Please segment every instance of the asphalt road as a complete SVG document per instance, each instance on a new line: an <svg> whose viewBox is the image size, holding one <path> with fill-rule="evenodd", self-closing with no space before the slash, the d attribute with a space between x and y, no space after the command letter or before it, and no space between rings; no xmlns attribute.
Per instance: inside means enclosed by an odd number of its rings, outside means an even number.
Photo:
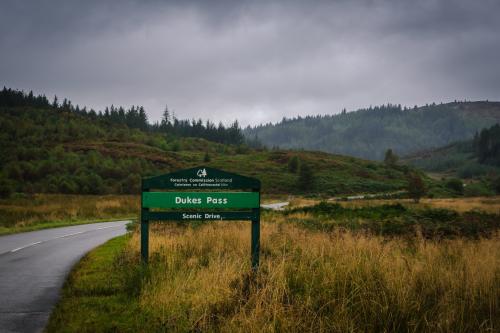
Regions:
<svg viewBox="0 0 500 333"><path fill-rule="evenodd" d="M46 324L52 309L57 302L66 277L71 269L85 253L108 240L125 233L127 221L99 223L43 230L4 236L0 236L0 332L41 332Z"/></svg>
<svg viewBox="0 0 500 333"><path fill-rule="evenodd" d="M289 205L289 202L281 202L277 203L267 204L262 204L261 207L264 208L274 210L283 210L285 206Z"/></svg>

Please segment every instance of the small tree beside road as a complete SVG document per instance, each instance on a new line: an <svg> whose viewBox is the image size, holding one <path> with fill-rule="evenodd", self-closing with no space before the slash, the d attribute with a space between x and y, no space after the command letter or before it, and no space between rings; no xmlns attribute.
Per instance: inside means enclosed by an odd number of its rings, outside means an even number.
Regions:
<svg viewBox="0 0 500 333"><path fill-rule="evenodd" d="M409 196L417 203L419 202L420 198L424 196L427 192L427 189L425 184L423 180L419 174L414 172L413 172L408 175L408 188L407 188Z"/></svg>

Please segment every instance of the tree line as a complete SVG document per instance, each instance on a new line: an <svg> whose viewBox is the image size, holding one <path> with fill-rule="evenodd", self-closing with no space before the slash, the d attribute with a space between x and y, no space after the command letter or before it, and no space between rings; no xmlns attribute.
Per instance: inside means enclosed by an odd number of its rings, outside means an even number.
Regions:
<svg viewBox="0 0 500 333"><path fill-rule="evenodd" d="M271 123L245 128L244 133L248 138L257 138L270 148L276 146L282 148L315 150L376 160L383 160L385 151L390 147L396 153L402 156L423 150L443 146L454 142L473 138L475 132L483 128L493 126L499 119L500 103L496 102L455 102L440 105L434 103L419 107L406 107L399 105L389 104L371 107L350 112L343 110L339 114L288 118L283 118L279 123Z"/></svg>
<svg viewBox="0 0 500 333"><path fill-rule="evenodd" d="M210 158L207 152L237 153L249 148L242 144L243 137L236 121L230 126L221 125L217 126L210 122L180 120L166 111L161 122L149 124L144 108L140 106L133 106L128 109L112 106L100 112L73 104L67 98L60 101L56 97L50 102L46 96L4 88L0 92L0 197L7 196L14 192L35 193L70 193L94 194L117 193L137 193L141 176L167 172L171 169L173 163L178 163L172 155L166 154L181 151L206 151L205 160ZM195 138L203 138L215 142L209 142Z"/></svg>
<svg viewBox="0 0 500 333"><path fill-rule="evenodd" d="M148 132L157 132L180 137L197 137L220 143L239 145L245 143L244 135L236 119L230 126L225 126L221 121L217 126L208 120L204 122L200 119L196 120L194 119L190 120L178 119L166 106L161 122L150 123L146 112L143 106L132 106L128 108L112 106L106 107L104 111L97 111L91 108L89 109L75 105L68 99L59 100L56 95L51 102L45 95L35 95L31 90L28 94L22 91L4 87L0 92L0 106L7 107L19 107L50 108L62 112L70 112L107 124L125 125L130 128L137 129Z"/></svg>
<svg viewBox="0 0 500 333"><path fill-rule="evenodd" d="M500 167L500 125L497 124L491 127L483 129L475 135L474 140L474 147L476 155L478 159L479 163L492 165Z"/></svg>

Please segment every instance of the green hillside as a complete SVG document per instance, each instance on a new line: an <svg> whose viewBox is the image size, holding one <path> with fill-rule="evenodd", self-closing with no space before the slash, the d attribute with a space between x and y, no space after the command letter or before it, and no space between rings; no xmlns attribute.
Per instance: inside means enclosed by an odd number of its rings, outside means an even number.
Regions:
<svg viewBox="0 0 500 333"><path fill-rule="evenodd" d="M461 140L471 139L477 131L494 124L500 122L500 102L486 102L456 102L445 104L435 104L411 108L403 108L399 105L387 105L350 112L345 111L336 115L313 116L284 119L276 124L269 124L246 128L244 132L247 137L259 140L270 147L277 146L284 148L318 150L376 160L383 160L384 152L391 147L399 155L404 155L427 149L440 147Z"/></svg>
<svg viewBox="0 0 500 333"><path fill-rule="evenodd" d="M486 194L494 192L500 193L500 127L498 124L489 128L485 128L472 139L451 144L440 148L422 151L407 156L401 161L405 164L410 165L442 177L455 177L468 180L469 184L466 189L470 192L471 186L479 194Z"/></svg>
<svg viewBox="0 0 500 333"><path fill-rule="evenodd" d="M401 162L412 165L429 172L450 176L465 178L470 178L473 176L479 176L485 174L489 170L494 168L480 164L475 156L473 146L473 140L468 140L450 144L443 147L418 152L404 157Z"/></svg>
<svg viewBox="0 0 500 333"><path fill-rule="evenodd" d="M140 177L162 173L203 164L259 178L263 181L263 191L267 193L321 193L331 195L393 191L403 188L406 184L406 167L388 167L380 163L348 157L317 152L253 149L244 144L219 143L201 138L194 138L174 132L174 127L160 132L150 125L141 128L142 121L135 129L124 123L113 122L96 113L77 112L74 107L52 107L45 102L35 103L37 97L32 97L31 103L23 99L15 103L11 101L0 106L0 191L4 196L13 192L89 194L134 193L139 191ZM301 165L309 166L312 174L310 186L298 187ZM292 169L289 165L292 159L298 161L298 167Z"/></svg>

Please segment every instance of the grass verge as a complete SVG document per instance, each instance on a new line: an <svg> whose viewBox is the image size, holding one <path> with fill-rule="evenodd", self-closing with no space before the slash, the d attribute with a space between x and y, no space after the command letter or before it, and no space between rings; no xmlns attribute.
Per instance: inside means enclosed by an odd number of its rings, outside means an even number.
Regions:
<svg viewBox="0 0 500 333"><path fill-rule="evenodd" d="M35 224L31 225L24 226L16 226L8 228L0 226L0 236L5 235L24 232L34 231L46 229L64 227L85 224L97 223L104 222L110 222L122 220L136 220L138 216L134 215L128 216L117 216L112 219L102 219L80 220L67 220L51 221L39 222Z"/></svg>
<svg viewBox="0 0 500 333"><path fill-rule="evenodd" d="M87 254L74 268L70 274L62 292L62 298L54 310L45 331L50 332L131 332L141 331L141 313L138 300L130 290L132 280L123 280L129 277L120 267L118 263L121 254L129 241L130 236L126 235L111 240Z"/></svg>
<svg viewBox="0 0 500 333"><path fill-rule="evenodd" d="M51 318L47 332L189 332L193 331L224 332L496 332L500 326L500 244L498 235L476 239L455 238L436 241L418 237L383 237L364 232L311 230L289 222L284 214L269 212L263 216L261 243L261 265L257 274L251 274L249 258L250 227L248 223L219 222L206 224L152 224L150 238L150 263L147 270L142 270L139 260L139 236L137 232L111 241L89 254L73 271L64 289L63 297Z"/></svg>

